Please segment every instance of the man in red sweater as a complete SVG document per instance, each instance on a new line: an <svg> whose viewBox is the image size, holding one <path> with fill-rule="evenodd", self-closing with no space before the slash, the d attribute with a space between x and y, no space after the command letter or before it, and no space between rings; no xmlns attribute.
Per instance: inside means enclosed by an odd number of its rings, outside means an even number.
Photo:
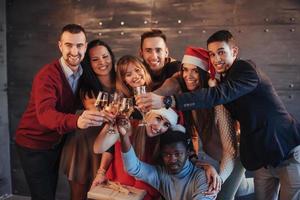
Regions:
<svg viewBox="0 0 300 200"><path fill-rule="evenodd" d="M58 173L59 160L61 151L63 135L73 131L78 128L83 129L93 126L99 126L104 121L111 120L106 116L102 116L100 112L96 111L85 111L80 115L75 115L75 112L79 105L79 100L76 95L77 91L79 78L83 72L80 63L83 59L87 46L85 30L81 26L74 24L69 24L62 28L59 40L58 45L62 55L61 59L57 59L41 68L41 69L34 78L28 106L21 119L16 134L16 142L21 162L30 191L33 200L50 199L55 199L55 195Z"/></svg>

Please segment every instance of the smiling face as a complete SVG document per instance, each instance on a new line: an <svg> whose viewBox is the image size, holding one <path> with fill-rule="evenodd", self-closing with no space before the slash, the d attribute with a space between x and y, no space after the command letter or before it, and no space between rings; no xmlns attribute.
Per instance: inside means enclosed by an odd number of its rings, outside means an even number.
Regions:
<svg viewBox="0 0 300 200"><path fill-rule="evenodd" d="M168 49L164 40L160 37L148 37L150 38L145 38L141 47L140 54L144 61L149 65L150 69L153 73L157 73L161 71L165 64L165 61L169 54Z"/></svg>
<svg viewBox="0 0 300 200"><path fill-rule="evenodd" d="M186 86L189 91L193 91L200 87L200 77L199 70L196 65L185 63L184 63L182 67L182 76L185 82Z"/></svg>
<svg viewBox="0 0 300 200"><path fill-rule="evenodd" d="M184 166L185 162L186 162L188 153L187 152L186 146L181 142L177 142L175 143L167 144L162 147L161 152L161 156L164 164L168 172L172 174L176 174L180 172Z"/></svg>
<svg viewBox="0 0 300 200"><path fill-rule="evenodd" d="M124 78L124 82L132 88L134 88L145 85L146 81L145 80L145 72L141 67L136 65L133 63L128 63L126 70L126 71L123 78Z"/></svg>
<svg viewBox="0 0 300 200"><path fill-rule="evenodd" d="M170 122L165 118L160 115L153 113L152 114L146 115L145 119L147 122L146 130L148 138L149 137L153 137L161 134L166 132L170 126Z"/></svg>
<svg viewBox="0 0 300 200"><path fill-rule="evenodd" d="M62 54L62 56L64 60L68 66L73 72L77 71L80 63L83 60L85 52L87 47L86 38L85 34L83 32L75 33L71 33L67 31L66 31L62 33L60 40L58 43L59 48Z"/></svg>
<svg viewBox="0 0 300 200"><path fill-rule="evenodd" d="M93 70L97 76L105 76L109 75L109 74L112 69L112 58L109 52L105 46L99 46L99 45L90 49L89 52L91 66Z"/></svg>
<svg viewBox="0 0 300 200"><path fill-rule="evenodd" d="M208 48L209 52L210 60L214 67L217 73L223 73L227 71L232 65L237 56L238 52L238 48L235 46L228 43L224 41L216 41L208 44Z"/></svg>

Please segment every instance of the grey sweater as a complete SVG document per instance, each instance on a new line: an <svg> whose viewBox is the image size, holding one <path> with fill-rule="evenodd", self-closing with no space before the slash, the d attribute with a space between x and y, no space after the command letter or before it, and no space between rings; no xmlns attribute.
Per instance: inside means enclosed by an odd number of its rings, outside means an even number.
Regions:
<svg viewBox="0 0 300 200"><path fill-rule="evenodd" d="M203 170L196 167L189 161L187 160L181 172L177 174L169 174L165 168L160 166L154 166L140 161L136 156L134 151L132 146L129 151L125 153L121 153L126 171L137 179L144 181L151 185L159 191L166 200L210 200L215 199L215 196L204 196L203 192L207 191L208 187L205 174Z"/></svg>

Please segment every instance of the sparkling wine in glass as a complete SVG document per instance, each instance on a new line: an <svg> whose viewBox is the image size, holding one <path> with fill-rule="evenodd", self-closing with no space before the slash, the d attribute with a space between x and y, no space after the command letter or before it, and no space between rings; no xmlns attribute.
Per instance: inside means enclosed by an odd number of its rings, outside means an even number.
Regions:
<svg viewBox="0 0 300 200"><path fill-rule="evenodd" d="M117 119L118 123L119 123L123 126L125 126L130 117L134 110L133 103L133 99L131 98L123 98L121 101L119 111L119 115L118 113Z"/></svg>
<svg viewBox="0 0 300 200"><path fill-rule="evenodd" d="M119 110L119 114L125 116L127 118L129 118L132 113L134 110L133 103L133 99L131 98L123 98L121 101Z"/></svg>
<svg viewBox="0 0 300 200"><path fill-rule="evenodd" d="M119 94L115 92L115 93L110 95L109 102L105 107L105 111L109 112L114 115L117 116L118 112L119 112L120 100L120 96ZM112 123L111 121L108 131L109 134L113 134L115 133L114 129L115 121L113 121Z"/></svg>
<svg viewBox="0 0 300 200"><path fill-rule="evenodd" d="M137 86L139 87L135 87L134 90L134 95L135 97L142 94L146 94L146 86ZM145 116L144 118L145 113L144 112L140 110L140 111L142 115L142 122L137 125L140 126L146 126L147 124L146 120L145 122Z"/></svg>
<svg viewBox="0 0 300 200"><path fill-rule="evenodd" d="M99 112L100 111L103 110L108 103L108 93L106 92L99 91L98 95L95 102L95 106Z"/></svg>

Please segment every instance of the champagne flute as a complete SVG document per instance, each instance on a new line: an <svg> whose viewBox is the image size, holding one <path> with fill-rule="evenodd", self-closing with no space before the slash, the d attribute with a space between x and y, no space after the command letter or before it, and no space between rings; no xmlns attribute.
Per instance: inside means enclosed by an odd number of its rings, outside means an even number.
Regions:
<svg viewBox="0 0 300 200"><path fill-rule="evenodd" d="M131 98L123 98L120 105L119 114L123 116L127 119L129 119L130 115L132 114L134 110L133 105L133 99Z"/></svg>
<svg viewBox="0 0 300 200"><path fill-rule="evenodd" d="M98 111L99 111L103 110L108 103L108 93L106 92L99 91L98 95L96 99L95 104L94 104Z"/></svg>
<svg viewBox="0 0 300 200"><path fill-rule="evenodd" d="M134 110L133 103L133 99L131 98L123 98L120 104L119 113L117 117L117 121L123 126L125 126L130 117Z"/></svg>
<svg viewBox="0 0 300 200"><path fill-rule="evenodd" d="M119 94L115 92L115 93L110 95L109 102L105 107L105 110L116 116L118 114L120 103L120 96ZM108 125L110 125L108 131L109 134L114 134L115 132L114 128L115 122L115 120Z"/></svg>
<svg viewBox="0 0 300 200"><path fill-rule="evenodd" d="M135 97L142 94L146 94L146 86L139 86L134 88L133 87L134 95ZM146 120L145 122L145 116L144 118L145 113L144 112L140 110L140 111L142 115L142 122L137 125L140 126L146 126L147 124Z"/></svg>
<svg viewBox="0 0 300 200"><path fill-rule="evenodd" d="M129 119L130 116L134 110L133 105L133 99L131 98L122 98L122 100L120 104L119 113L119 114L124 116L125 117Z"/></svg>

